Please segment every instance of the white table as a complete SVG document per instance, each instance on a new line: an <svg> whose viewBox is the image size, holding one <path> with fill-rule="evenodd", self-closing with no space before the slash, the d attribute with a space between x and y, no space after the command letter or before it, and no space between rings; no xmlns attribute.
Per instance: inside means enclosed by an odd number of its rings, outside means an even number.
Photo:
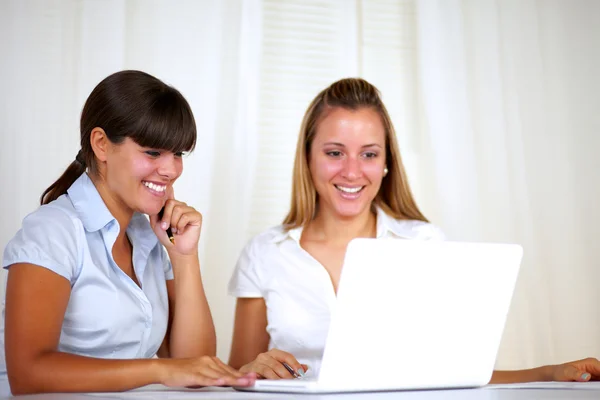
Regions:
<svg viewBox="0 0 600 400"><path fill-rule="evenodd" d="M147 400L151 399L176 400L198 399L209 400L233 400L240 399L257 400L261 399L270 400L282 399L325 400L461 400L521 400L526 399L595 400L600 399L600 385L593 384L587 387L576 389L561 388L543 389L533 387L527 388L515 388L508 385L504 388L490 387L476 389L454 390L440 390L344 394L311 395L305 394L287 394L238 392L232 389L224 388L187 389L175 390L159 386L151 386L128 392L122 393L75 394L49 394L20 396L15 399L22 400L114 400L118 399L131 400Z"/></svg>

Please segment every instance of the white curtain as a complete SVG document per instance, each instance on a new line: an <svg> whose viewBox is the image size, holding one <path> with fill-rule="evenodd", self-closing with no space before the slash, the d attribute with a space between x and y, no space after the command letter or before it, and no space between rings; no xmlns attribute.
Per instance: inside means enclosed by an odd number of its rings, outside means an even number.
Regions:
<svg viewBox="0 0 600 400"><path fill-rule="evenodd" d="M122 69L139 69L154 75L178 88L189 101L196 118L198 137L196 150L184 160L184 173L175 186L176 196L197 208L204 216L201 244L201 266L207 293L217 328L219 354L225 356L229 350L233 302L226 294L226 283L246 238L239 234L247 223L245 198L251 178L256 107L257 58L260 35L257 0L198 1L146 1L120 0L92 1L2 0L0 4L0 42L0 85L3 89L3 104L0 108L0 178L4 188L0 201L1 218L0 245L2 249L19 228L23 217L37 208L42 191L54 181L74 158L79 148L79 117L82 106L93 87L107 75Z"/></svg>
<svg viewBox="0 0 600 400"><path fill-rule="evenodd" d="M600 171L597 154L600 149L600 114L597 110L600 90L600 29L597 23L600 3L595 1L473 0L429 0L418 2L419 89L423 114L421 133L427 148L420 160L421 179L429 186L422 199L432 218L454 239L517 242L524 246L524 260L497 363L500 368L524 367L588 356L600 357L599 269L597 243L599 237Z"/></svg>
<svg viewBox="0 0 600 400"><path fill-rule="evenodd" d="M518 368L588 356L600 357L599 269L595 241L599 236L600 174L595 154L600 148L600 114L596 110L600 88L600 27L594 19L600 14L600 2L593 0L421 0L323 0L299 1L251 0L153 1L131 0L0 0L0 86L3 90L0 112L1 250L20 226L22 218L37 207L39 196L73 159L79 147L78 119L83 103L95 84L110 73L127 68L142 69L174 85L188 98L195 114L199 133L197 150L184 161L185 172L176 186L176 195L205 214L200 248L203 277L218 332L218 355L228 358L234 301L226 295L226 283L247 236L278 220L287 206L291 155L303 111L320 86L356 72L377 84L391 109L417 198L427 216L454 239L518 242L525 247L525 257L499 355L498 368ZM319 52L309 51L322 41Z"/></svg>

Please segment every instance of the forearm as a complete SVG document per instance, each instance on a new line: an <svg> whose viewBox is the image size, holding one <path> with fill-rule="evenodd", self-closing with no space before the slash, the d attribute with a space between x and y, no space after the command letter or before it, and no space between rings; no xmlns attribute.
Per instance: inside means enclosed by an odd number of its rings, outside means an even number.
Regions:
<svg viewBox="0 0 600 400"><path fill-rule="evenodd" d="M175 303L171 325L169 341L169 349L170 357L177 358L201 356L205 355L214 356L216 352L216 338L214 325L202 283L198 258L197 255L192 257L185 257L171 256L175 281Z"/></svg>
<svg viewBox="0 0 600 400"><path fill-rule="evenodd" d="M535 368L522 370L502 371L494 371L490 383L492 384L519 383L551 380L550 375L551 375L547 367L539 367Z"/></svg>
<svg viewBox="0 0 600 400"><path fill-rule="evenodd" d="M27 363L22 363L22 367L16 371L8 365L8 375L13 395L24 394L59 392L107 392L124 391L154 383L161 383L163 372L163 361L156 359L115 360L91 358L60 352L51 352L39 356Z"/></svg>

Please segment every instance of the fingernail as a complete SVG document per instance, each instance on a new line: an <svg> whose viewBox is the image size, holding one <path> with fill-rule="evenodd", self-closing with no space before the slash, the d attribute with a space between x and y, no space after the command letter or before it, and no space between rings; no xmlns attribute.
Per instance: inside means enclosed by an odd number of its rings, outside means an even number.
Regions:
<svg viewBox="0 0 600 400"><path fill-rule="evenodd" d="M581 375L581 379L586 380L590 378L592 376L588 373L585 373Z"/></svg>
<svg viewBox="0 0 600 400"><path fill-rule="evenodd" d="M177 234L177 228L171 228L171 232L175 234L176 232Z"/></svg>
<svg viewBox="0 0 600 400"><path fill-rule="evenodd" d="M300 377L304 377L305 373L303 369L304 368L299 368L297 372Z"/></svg>
<svg viewBox="0 0 600 400"><path fill-rule="evenodd" d="M164 230L166 230L168 227L168 223L166 222L162 222L161 224L161 228Z"/></svg>

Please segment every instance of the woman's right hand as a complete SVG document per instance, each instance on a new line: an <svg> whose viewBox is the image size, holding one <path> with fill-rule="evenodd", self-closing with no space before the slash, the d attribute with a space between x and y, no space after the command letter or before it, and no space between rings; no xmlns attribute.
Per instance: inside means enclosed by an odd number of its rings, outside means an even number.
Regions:
<svg viewBox="0 0 600 400"><path fill-rule="evenodd" d="M291 354L277 349L273 349L263 353L259 354L255 360L243 366L240 370L241 373L256 373L260 377L268 379L290 379L295 377L284 367L283 363L285 363L291 367L294 371L302 370L302 372L307 372L308 366L304 364L300 364L296 358Z"/></svg>
<svg viewBox="0 0 600 400"><path fill-rule="evenodd" d="M250 373L242 373L227 365L216 357L206 356L183 359L162 359L158 360L161 364L160 381L164 386L179 387L223 386L249 386L253 385L256 378L256 374Z"/></svg>

